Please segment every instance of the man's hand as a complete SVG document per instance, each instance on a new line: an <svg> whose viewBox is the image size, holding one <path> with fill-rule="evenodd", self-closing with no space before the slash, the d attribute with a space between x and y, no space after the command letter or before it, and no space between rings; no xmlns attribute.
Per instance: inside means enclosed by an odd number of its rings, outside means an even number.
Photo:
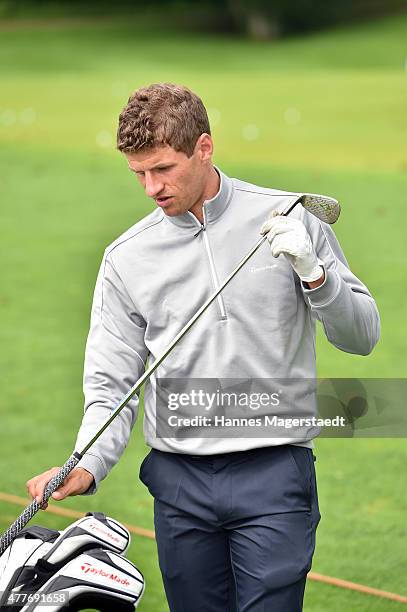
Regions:
<svg viewBox="0 0 407 612"><path fill-rule="evenodd" d="M73 469L71 473L66 478L62 484L52 495L52 499L59 501L68 496L78 495L87 491L94 481L93 475L83 468L78 467ZM56 475L60 469L59 467L54 467L32 478L26 484L29 495L39 503L41 503L45 487L52 477ZM41 506L44 511L49 504L45 503Z"/></svg>
<svg viewBox="0 0 407 612"><path fill-rule="evenodd" d="M322 281L324 277L324 270L319 264L311 239L305 226L300 220L275 214L262 225L260 232L263 235L267 234L267 239L271 248L272 255L277 258L282 252L299 277L303 282L312 283L316 281Z"/></svg>

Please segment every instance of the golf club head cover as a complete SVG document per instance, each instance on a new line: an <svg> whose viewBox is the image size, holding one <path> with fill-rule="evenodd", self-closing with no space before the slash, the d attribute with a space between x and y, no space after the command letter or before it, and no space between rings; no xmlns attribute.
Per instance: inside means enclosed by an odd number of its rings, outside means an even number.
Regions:
<svg viewBox="0 0 407 612"><path fill-rule="evenodd" d="M69 612L92 608L105 612L132 612L137 606L144 592L145 584L144 577L133 563L114 552L97 548L86 552L73 559L52 576L36 593L39 600L30 602L22 608L20 612L35 612L44 609L40 601L47 601L46 608L48 612L56 612L64 609L69 600Z"/></svg>
<svg viewBox="0 0 407 612"><path fill-rule="evenodd" d="M127 529L120 523L101 513L89 513L60 532L44 528L36 525L23 529L11 545L0 558L0 610L13 592L35 593L51 576L72 559L89 549L101 548L111 550L120 555L124 555L130 543L130 535ZM12 609L17 610L22 607L14 604Z"/></svg>

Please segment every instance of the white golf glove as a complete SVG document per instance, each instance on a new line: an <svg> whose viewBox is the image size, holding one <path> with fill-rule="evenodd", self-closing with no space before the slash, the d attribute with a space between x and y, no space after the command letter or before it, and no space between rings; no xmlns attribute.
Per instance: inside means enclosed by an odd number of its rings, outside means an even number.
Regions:
<svg viewBox="0 0 407 612"><path fill-rule="evenodd" d="M307 282L311 282L320 279L325 270L320 266L308 232L304 224L300 220L293 218L279 215L273 211L272 216L262 226L260 232L263 235L267 234L267 239L271 248L272 255L277 258L282 252L286 258L302 281Z"/></svg>

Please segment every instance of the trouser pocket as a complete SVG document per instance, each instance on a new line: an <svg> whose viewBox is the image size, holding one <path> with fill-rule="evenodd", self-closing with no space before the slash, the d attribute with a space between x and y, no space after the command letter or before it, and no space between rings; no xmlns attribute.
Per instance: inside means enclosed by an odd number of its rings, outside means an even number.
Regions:
<svg viewBox="0 0 407 612"><path fill-rule="evenodd" d="M299 482L311 505L312 489L313 461L313 454L310 448L292 445L288 445L292 462L298 475Z"/></svg>
<svg viewBox="0 0 407 612"><path fill-rule="evenodd" d="M139 473L139 478L148 488L147 475L147 467L152 455L153 451L153 449L150 450L150 451L143 460L140 466Z"/></svg>

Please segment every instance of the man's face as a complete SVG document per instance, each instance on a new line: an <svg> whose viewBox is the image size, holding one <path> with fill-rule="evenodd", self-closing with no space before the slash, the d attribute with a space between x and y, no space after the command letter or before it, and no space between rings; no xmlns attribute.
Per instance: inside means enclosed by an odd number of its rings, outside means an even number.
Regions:
<svg viewBox="0 0 407 612"><path fill-rule="evenodd" d="M153 198L158 206L163 209L164 213L169 216L173 216L182 214L189 210L204 199L212 150L212 141L209 135L203 133L198 140L191 158L184 153L177 151L167 145L134 153L126 153L129 169L136 174L148 197Z"/></svg>

